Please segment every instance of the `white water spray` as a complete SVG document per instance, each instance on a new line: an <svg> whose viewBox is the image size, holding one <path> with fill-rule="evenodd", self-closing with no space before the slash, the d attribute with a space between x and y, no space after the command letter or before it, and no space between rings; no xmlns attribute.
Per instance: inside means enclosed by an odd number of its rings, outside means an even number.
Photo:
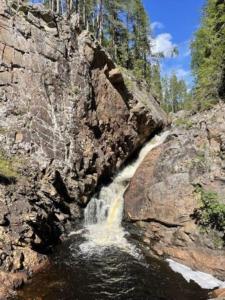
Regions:
<svg viewBox="0 0 225 300"><path fill-rule="evenodd" d="M123 198L124 193L130 180L145 157L150 151L164 142L169 133L168 131L156 137L146 144L140 152L138 159L132 164L126 167L118 174L110 185L102 188L98 197L99 198L93 197L89 203L85 210L85 232L84 237L88 240L80 245L81 252L90 253L103 250L109 247L117 247L124 251L128 252L133 255L137 255L135 247L129 243L125 237L127 233L123 228L121 224L122 220L124 199Z"/></svg>

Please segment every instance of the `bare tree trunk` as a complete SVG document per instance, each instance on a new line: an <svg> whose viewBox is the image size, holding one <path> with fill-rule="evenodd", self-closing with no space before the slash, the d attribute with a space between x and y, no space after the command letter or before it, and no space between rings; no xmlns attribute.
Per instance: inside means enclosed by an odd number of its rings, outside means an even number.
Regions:
<svg viewBox="0 0 225 300"><path fill-rule="evenodd" d="M51 9L54 13L55 9L55 4L54 6L55 2L54 4L55 0L52 0L52 5Z"/></svg>
<svg viewBox="0 0 225 300"><path fill-rule="evenodd" d="M60 12L60 0L57 0L57 4L56 2L57 6L56 11L58 15Z"/></svg>
<svg viewBox="0 0 225 300"><path fill-rule="evenodd" d="M103 27L103 0L99 0L99 8L97 22L97 28L96 37L99 41L101 45L102 43Z"/></svg>
<svg viewBox="0 0 225 300"><path fill-rule="evenodd" d="M63 0L60 0L61 4L61 13L63 16L64 12L64 8L63 3L64 5Z"/></svg>
<svg viewBox="0 0 225 300"><path fill-rule="evenodd" d="M84 28L87 28L87 21L86 6L86 0L83 0L83 18Z"/></svg>
<svg viewBox="0 0 225 300"><path fill-rule="evenodd" d="M76 8L75 6L76 13L80 14L80 11L79 6L80 8L79 4L79 0L76 0Z"/></svg>

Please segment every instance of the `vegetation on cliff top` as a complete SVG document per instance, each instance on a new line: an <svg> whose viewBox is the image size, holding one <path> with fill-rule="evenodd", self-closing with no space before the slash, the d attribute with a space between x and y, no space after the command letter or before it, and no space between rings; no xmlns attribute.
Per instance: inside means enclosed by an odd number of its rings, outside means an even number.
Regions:
<svg viewBox="0 0 225 300"><path fill-rule="evenodd" d="M92 32L98 40L107 50L115 62L122 67L132 71L138 81L146 80L147 86L157 98L163 103L163 107L167 111L177 111L178 107L178 103L187 93L187 88L184 80L179 81L175 75L168 79L168 87L163 84L167 79L163 81L160 70L160 62L163 57L162 53L153 53L152 49L153 43L153 36L151 30L151 23L148 15L141 0L132 0L128 1L118 0L113 1L109 0L40 0L46 7L61 15L66 15L69 19L72 13L77 13L80 17L82 29L87 29ZM170 55L176 55L176 48L175 47ZM37 3L36 0L31 2ZM168 100L166 97L169 95Z"/></svg>
<svg viewBox="0 0 225 300"><path fill-rule="evenodd" d="M198 109L202 109L209 108L221 99L225 99L225 22L225 0L208 0L203 11L201 26L197 32L191 46L192 50L192 67L196 82L194 90L195 96L195 104Z"/></svg>
<svg viewBox="0 0 225 300"><path fill-rule="evenodd" d="M59 14L65 15L69 18L73 12L79 14L83 28L92 31L98 40L108 51L117 64L132 71L138 80L146 80L148 86L161 103L164 110L168 112L176 112L181 109L192 110L196 111L199 110L209 109L221 99L225 99L225 48L224 44L225 36L225 0L206 0L203 10L201 23L200 27L197 31L191 44L192 56L192 68L195 81L193 88L190 90L184 80L178 78L175 73L167 77L161 75L161 66L160 62L163 57L162 53L152 54L152 44L153 38L151 30L151 25L148 14L145 10L142 0L133 0L129 1L117 0L114 1L108 0L33 0L31 2L38 3L42 3L48 8ZM173 53L176 54L175 48Z"/></svg>
<svg viewBox="0 0 225 300"><path fill-rule="evenodd" d="M81 25L83 29L87 29L92 32L99 41L108 51L117 64L133 71L138 80L144 79L150 84L152 76L152 71L150 61L151 54L150 37L151 36L150 21L148 15L145 10L141 0L133 0L129 1L117 0L112 1L108 0L45 0L44 5L59 14L64 14L69 17L74 12L80 15L81 21Z"/></svg>

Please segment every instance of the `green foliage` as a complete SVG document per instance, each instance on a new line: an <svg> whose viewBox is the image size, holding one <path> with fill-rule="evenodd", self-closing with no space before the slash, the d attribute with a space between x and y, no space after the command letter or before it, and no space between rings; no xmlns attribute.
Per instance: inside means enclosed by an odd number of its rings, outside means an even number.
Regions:
<svg viewBox="0 0 225 300"><path fill-rule="evenodd" d="M196 84L194 92L196 101L195 107L200 110L212 108L211 107L221 98L225 99L225 43L224 44L225 36L225 2L218 0L208 0L203 11L202 22L201 26L197 32L191 46L192 50L192 67L196 80Z"/></svg>
<svg viewBox="0 0 225 300"><path fill-rule="evenodd" d="M198 187L197 186L196 191L200 196L202 206L198 209L195 212L195 217L198 222L198 224L204 227L209 227L213 229L215 229L219 231L224 231L225 229L225 204L224 204L219 201L219 197L217 193L212 191L205 191L202 187Z"/></svg>
<svg viewBox="0 0 225 300"><path fill-rule="evenodd" d="M136 77L141 80L144 79L148 82L150 82L151 70L149 59L150 55L150 43L149 39L150 35L150 22L141 0L132 0L128 1L118 0L48 0L44 2L47 7L60 14L67 14L69 16L74 12L79 13L83 25L83 29L87 29L93 33L99 41L107 50L116 63L128 69L132 70Z"/></svg>
<svg viewBox="0 0 225 300"><path fill-rule="evenodd" d="M162 83L161 80L160 67L159 63L152 65L151 76L151 84L152 90L155 95L160 102L162 103L163 99Z"/></svg>
<svg viewBox="0 0 225 300"><path fill-rule="evenodd" d="M142 0L129 0L131 1L118 0L44 0L44 5L56 13L63 15L67 15L68 19L75 11L79 16L81 21L80 25L82 29L86 29L92 32L98 40L100 44L104 46L117 64L132 71L136 78L139 80L145 79L149 86L151 81L151 63L150 65L151 50L150 35L151 37L150 21L143 5Z"/></svg>
<svg viewBox="0 0 225 300"><path fill-rule="evenodd" d="M179 80L176 75L177 74L172 74L171 77L164 77L162 80L162 91L163 97L162 106L166 112L173 112L175 113L180 110L183 109L186 104L190 99L190 95L187 88L186 84L184 80Z"/></svg>

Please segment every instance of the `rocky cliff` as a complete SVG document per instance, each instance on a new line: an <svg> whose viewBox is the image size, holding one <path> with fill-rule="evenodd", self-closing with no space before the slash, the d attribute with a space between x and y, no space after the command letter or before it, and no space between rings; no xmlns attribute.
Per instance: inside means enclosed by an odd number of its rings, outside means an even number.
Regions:
<svg viewBox="0 0 225 300"><path fill-rule="evenodd" d="M36 271L45 261L45 255L51 246L58 242L67 225L80 218L83 208L95 191L98 185L107 180L115 173L132 153L142 145L147 138L166 124L166 117L153 97L146 92L145 88L137 85L129 75L122 74L106 53L87 31L80 32L78 16L72 16L70 21L58 17L48 11L28 6L15 7L10 9L1 0L0 9L0 270L1 294L11 286L18 286L26 279L26 275Z"/></svg>
<svg viewBox="0 0 225 300"><path fill-rule="evenodd" d="M169 257L195 269L211 273L224 280L225 276L224 218L225 214L225 105L221 104L209 111L191 116L181 112L175 119L166 142L149 153L135 174L125 195L125 210L127 218L143 229L143 240L153 254L162 257Z"/></svg>

